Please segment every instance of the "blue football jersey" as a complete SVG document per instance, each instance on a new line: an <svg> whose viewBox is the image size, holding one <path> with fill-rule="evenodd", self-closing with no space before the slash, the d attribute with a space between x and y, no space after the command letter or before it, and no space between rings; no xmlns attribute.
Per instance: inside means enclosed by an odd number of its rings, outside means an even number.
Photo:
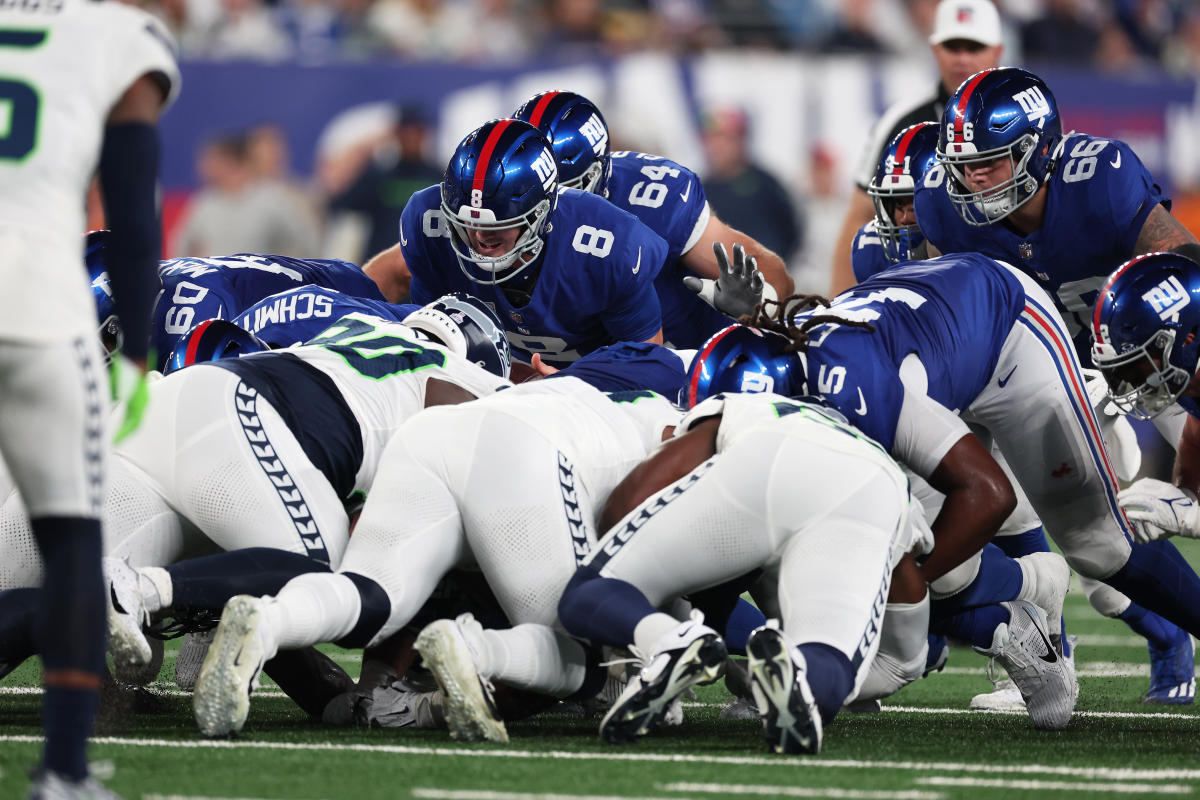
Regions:
<svg viewBox="0 0 1200 800"><path fill-rule="evenodd" d="M1025 291L1018 278L991 259L975 254L954 254L931 260L901 263L836 297L830 307L806 311L795 319L798 325L811 316L832 315L845 320L870 323L875 331L837 323L818 324L811 331L805 357L808 392L824 398L854 425L891 451L904 393L898 372L906 357L916 354L927 374L929 398L956 412L966 408L986 386L1011 328L1025 307Z"/></svg>
<svg viewBox="0 0 1200 800"><path fill-rule="evenodd" d="M412 196L401 217L401 248L412 277L410 290L413 301L422 305L452 291L466 292L487 302L499 316L516 357L528 361L538 352L548 364L561 368L596 348L621 341L645 341L662 327L661 309L653 286L667 253L666 243L640 221L596 195L572 189L561 189L549 220L545 246L531 270L539 270L529 303L515 307L503 292L504 285L479 284L468 277L450 245L450 231L440 208L440 186L434 185Z"/></svg>
<svg viewBox="0 0 1200 800"><path fill-rule="evenodd" d="M353 312L360 312L398 322L421 307L413 304L394 304L381 300L354 297L328 288L312 285L299 287L272 295L252 305L234 319L235 324L257 336L272 347L285 347L310 340L327 329L335 321Z"/></svg>
<svg viewBox="0 0 1200 800"><path fill-rule="evenodd" d="M931 168L916 195L916 212L922 233L942 253L977 252L1009 263L1031 276L1053 297L1084 364L1091 364L1089 322L1094 303L1105 278L1132 255L1143 224L1155 205L1170 204L1131 148L1121 141L1075 134L1066 137L1058 167L1049 178L1044 222L1038 230L1024 237L1003 221L980 227L969 226L957 213L946 190L944 167Z"/></svg>
<svg viewBox="0 0 1200 800"><path fill-rule="evenodd" d="M162 287L152 311L152 342L158 353L160 369L179 338L200 322L210 318L232 319L259 300L282 291L302 285L322 286L352 295L382 301L383 297L374 281L353 264L338 260L299 259L276 255L236 254L218 258L181 258L160 262L158 272Z"/></svg>
<svg viewBox="0 0 1200 800"><path fill-rule="evenodd" d="M672 349L649 342L625 342L599 348L548 377L576 377L605 392L649 390L673 400L686 383L687 376L682 359Z"/></svg>
<svg viewBox="0 0 1200 800"><path fill-rule="evenodd" d="M731 320L682 285L682 278L690 273L679 261L683 254L691 249L703 233L710 217L702 182L693 171L671 160L650 154L631 151L613 152L611 173L605 185L605 196L615 205L632 214L668 243L667 259L655 282L662 313L664 341L677 348L697 348L715 332L731 324Z"/></svg>
<svg viewBox="0 0 1200 800"><path fill-rule="evenodd" d="M875 221L871 220L859 229L852 242L851 262L854 275L857 283L861 283L876 274L892 266L892 262L886 256L882 242L875 228Z"/></svg>

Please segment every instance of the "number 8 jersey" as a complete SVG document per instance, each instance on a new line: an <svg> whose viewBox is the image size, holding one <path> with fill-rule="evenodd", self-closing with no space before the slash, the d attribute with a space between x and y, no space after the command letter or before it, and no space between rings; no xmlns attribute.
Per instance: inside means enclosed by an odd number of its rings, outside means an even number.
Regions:
<svg viewBox="0 0 1200 800"><path fill-rule="evenodd" d="M22 4L6 4L0 11L0 99L4 108L4 123L0 125L0 236L6 258L0 264L0 280L5 286L18 281L28 291L6 294L9 301L0 300L0 331L15 337L62 336L64 327L73 332L94 332L95 307L83 275L81 236L86 226L82 200L97 164L107 115L126 90L142 75L159 74L169 86L168 103L178 92L180 81L171 38L160 21L142 11L119 3L76 0L44 0Z"/></svg>
<svg viewBox="0 0 1200 800"><path fill-rule="evenodd" d="M1052 297L1065 322L1083 364L1090 364L1089 320L1096 297L1107 275L1132 256L1143 224L1156 204L1171 205L1130 147L1121 141L1078 134L1065 136L1055 170L1048 176L1045 215L1041 227L1025 237L1004 222L976 227L967 224L956 211L947 192L945 170L940 164L931 168L916 193L915 206L921 232L942 254L976 252L1011 264L1037 281Z"/></svg>

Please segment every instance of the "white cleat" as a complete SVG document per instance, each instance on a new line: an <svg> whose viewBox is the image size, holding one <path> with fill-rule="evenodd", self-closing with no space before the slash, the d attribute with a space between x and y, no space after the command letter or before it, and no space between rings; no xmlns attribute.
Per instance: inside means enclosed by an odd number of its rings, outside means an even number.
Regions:
<svg viewBox="0 0 1200 800"><path fill-rule="evenodd" d="M1052 552L1036 552L1014 559L1021 567L1024 583L1018 598L1033 603L1045 611L1052 642L1056 642L1061 633L1062 611L1070 580L1070 569L1063 556Z"/></svg>
<svg viewBox="0 0 1200 800"><path fill-rule="evenodd" d="M992 692L977 694L971 700L969 706L970 710L977 710L997 712L1023 712L1027 711L1025 701L1012 679L1005 679L996 683L995 688Z"/></svg>
<svg viewBox="0 0 1200 800"><path fill-rule="evenodd" d="M124 559L107 557L102 560L107 589L107 601L108 649L112 656L117 678L125 682L137 682L129 679L130 675L151 663L153 656L151 645L143 629L149 622L149 615L145 608L140 589L140 580L137 571Z"/></svg>
<svg viewBox="0 0 1200 800"><path fill-rule="evenodd" d="M470 613L460 615L456 620L438 620L426 626L415 640L414 647L421 655L425 666L431 671L443 693L444 711L451 737L464 741L482 741L505 742L509 740L505 724L500 718L494 702L492 684L479 674L468 638L469 633L482 633L481 626ZM478 632L469 629L479 628Z"/></svg>
<svg viewBox="0 0 1200 800"><path fill-rule="evenodd" d="M1000 604L1010 611L1010 622L999 625L994 634L991 648L979 651L1001 664L1020 692L1035 728L1056 730L1065 728L1070 720L1078 694L1078 685L1073 667L1051 644L1045 610L1024 601L1013 601Z"/></svg>
<svg viewBox="0 0 1200 800"><path fill-rule="evenodd" d="M194 690L200 670L213 641L215 634L215 629L206 631L187 634L183 639L175 661L174 676L174 681L179 688L188 691Z"/></svg>
<svg viewBox="0 0 1200 800"><path fill-rule="evenodd" d="M35 777L28 796L28 800L122 800L119 796L90 776L80 781L72 781L56 772L44 771Z"/></svg>
<svg viewBox="0 0 1200 800"><path fill-rule="evenodd" d="M225 607L212 644L204 661L196 682L193 704L195 718L202 734L211 737L231 735L241 730L248 715L251 695L257 685L264 664L275 653L267 651L262 630L264 600L242 594L229 600Z"/></svg>
<svg viewBox="0 0 1200 800"><path fill-rule="evenodd" d="M791 645L779 629L777 620L768 620L767 624L751 632L746 647L753 694L763 723L764 737L769 751L779 754L816 754L820 752L823 735L822 720L807 680L807 663L800 651Z"/></svg>

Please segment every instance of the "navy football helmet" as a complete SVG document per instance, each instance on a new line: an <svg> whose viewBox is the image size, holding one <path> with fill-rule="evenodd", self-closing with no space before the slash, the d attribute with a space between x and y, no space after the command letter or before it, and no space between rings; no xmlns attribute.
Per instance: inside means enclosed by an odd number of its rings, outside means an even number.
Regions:
<svg viewBox="0 0 1200 800"><path fill-rule="evenodd" d="M96 230L88 233L85 240L85 262L88 272L91 289L97 309L97 316L99 323L99 337L104 351L105 363L109 363L113 355L119 351L123 344L123 333L117 315L109 279L106 269L105 253L109 230Z"/></svg>
<svg viewBox="0 0 1200 800"><path fill-rule="evenodd" d="M1176 402L1195 375L1200 357L1200 264L1177 253L1159 252L1139 256L1127 262L1112 273L1102 288L1095 307L1092 320L1093 360L1108 382L1112 401L1120 411L1140 419L1150 419Z"/></svg>
<svg viewBox="0 0 1200 800"><path fill-rule="evenodd" d="M546 91L535 95L520 106L512 117L527 122L541 131L550 143L557 162L560 186L602 194L611 169L611 164L608 127L599 109L588 99L572 92Z"/></svg>
<svg viewBox="0 0 1200 800"><path fill-rule="evenodd" d="M1052 171L1062 139L1062 125L1055 99L1047 85L1032 73L1016 68L996 68L982 71L968 78L948 100L942 116L937 157L947 166L947 190L958 213L969 225L979 226L991 224L1007 216L1028 201L1037 191ZM967 180L965 167L983 165L1006 158L1013 174L1007 180L986 189L972 190Z"/></svg>
<svg viewBox="0 0 1200 800"><path fill-rule="evenodd" d="M510 373L511 361L510 347L501 323L494 311L483 301L471 295L457 292L445 295L407 316L403 321L406 326L426 334L451 350L499 377L507 379Z"/></svg>
<svg viewBox="0 0 1200 800"><path fill-rule="evenodd" d="M178 340L167 360L163 370L166 375L193 364L211 362L226 358L231 358L269 350L269 345L251 333L241 328L230 321L221 319L210 319L200 323Z"/></svg>
<svg viewBox="0 0 1200 800"><path fill-rule="evenodd" d="M451 245L465 274L476 283L495 284L506 282L521 273L542 251L549 217L557 196L557 168L552 149L542 134L527 123L511 119L499 119L486 123L463 139L450 159L441 187L441 209L449 225ZM490 256L479 252L479 242L495 241L497 234L514 229L518 232L515 244L504 252Z"/></svg>
<svg viewBox="0 0 1200 800"><path fill-rule="evenodd" d="M930 121L908 127L896 135L885 149L875 175L867 189L875 208L876 229L882 241L885 255L892 263L910 260L914 249L925 241L917 224L900 225L895 222L894 211L903 202L912 203L916 188L924 179L925 173L937 162L938 126Z"/></svg>
<svg viewBox="0 0 1200 800"><path fill-rule="evenodd" d="M733 325L716 332L700 349L690 365L680 404L690 409L709 397L722 393L742 393L773 392L790 397L806 394L804 364L800 354L784 352L791 340L780 334L742 325Z"/></svg>

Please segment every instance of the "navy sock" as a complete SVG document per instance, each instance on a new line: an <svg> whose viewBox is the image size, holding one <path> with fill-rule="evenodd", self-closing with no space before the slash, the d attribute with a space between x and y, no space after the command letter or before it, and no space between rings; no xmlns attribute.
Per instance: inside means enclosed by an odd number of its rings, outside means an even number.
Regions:
<svg viewBox="0 0 1200 800"><path fill-rule="evenodd" d="M631 584L615 579L601 577L599 571L584 566L578 570L567 585L559 604L559 619L568 632L575 636L590 640L593 644L627 647L634 639L634 630L640 621L657 610L639 590Z"/></svg>
<svg viewBox="0 0 1200 800"><path fill-rule="evenodd" d="M1131 602L1130 606L1117 617L1123 621L1135 632L1147 639L1150 645L1159 649L1168 649L1188 635L1183 629L1135 603Z"/></svg>
<svg viewBox="0 0 1200 800"><path fill-rule="evenodd" d="M359 617L353 629L344 637L336 642L339 646L350 648L361 648L366 647L387 622L391 613L391 602L383 587L373 580L357 573L345 572L344 575L355 585L360 597L360 608Z"/></svg>
<svg viewBox="0 0 1200 800"><path fill-rule="evenodd" d="M991 541L1010 557L1015 558L1037 552L1050 552L1050 547L1043 527L1039 526L1023 533L1010 536L997 536Z"/></svg>
<svg viewBox="0 0 1200 800"><path fill-rule="evenodd" d="M1134 544L1129 559L1123 567L1104 581L1147 609L1178 625L1194 635L1200 635L1200 579L1170 542L1153 543L1167 547Z"/></svg>
<svg viewBox="0 0 1200 800"><path fill-rule="evenodd" d="M807 680L819 710L824 724L830 723L844 704L854 684L854 673L849 657L828 645L817 643L805 643L797 647L807 660Z"/></svg>
<svg viewBox="0 0 1200 800"><path fill-rule="evenodd" d="M1008 610L998 604L969 610L952 616L938 618L935 622L931 617L930 633L943 635L968 642L974 646L983 649L991 648L994 631L999 624L1008 622L1010 618Z"/></svg>
<svg viewBox="0 0 1200 800"><path fill-rule="evenodd" d="M220 613L229 599L240 594L261 596L277 594L292 577L311 572L329 572L329 567L306 556L276 549L259 547L232 551L182 561L165 568L172 580L173 609L180 613L204 611Z"/></svg>
<svg viewBox="0 0 1200 800"><path fill-rule="evenodd" d="M1022 586L1023 581L1021 567L1014 559L1008 556L998 547L993 544L987 544L981 552L981 564L975 579L963 590L950 597L938 601L940 614L949 615L968 609L1016 599Z"/></svg>
<svg viewBox="0 0 1200 800"><path fill-rule="evenodd" d="M44 576L41 599L35 619L35 640L43 659L45 691L43 703L43 724L45 732L44 767L74 780L81 780L87 776L86 748L98 704L98 693L104 665L106 625L103 581L101 567L102 540L99 520L75 517L43 517L31 520L33 532L44 561Z"/></svg>
<svg viewBox="0 0 1200 800"><path fill-rule="evenodd" d="M739 600L725 626L724 638L729 652L740 655L745 655L746 642L751 631L766 624L766 618L760 610L744 599Z"/></svg>
<svg viewBox="0 0 1200 800"><path fill-rule="evenodd" d="M0 674L7 672L38 652L35 638L35 622L41 594L40 589L22 588L0 592Z"/></svg>

